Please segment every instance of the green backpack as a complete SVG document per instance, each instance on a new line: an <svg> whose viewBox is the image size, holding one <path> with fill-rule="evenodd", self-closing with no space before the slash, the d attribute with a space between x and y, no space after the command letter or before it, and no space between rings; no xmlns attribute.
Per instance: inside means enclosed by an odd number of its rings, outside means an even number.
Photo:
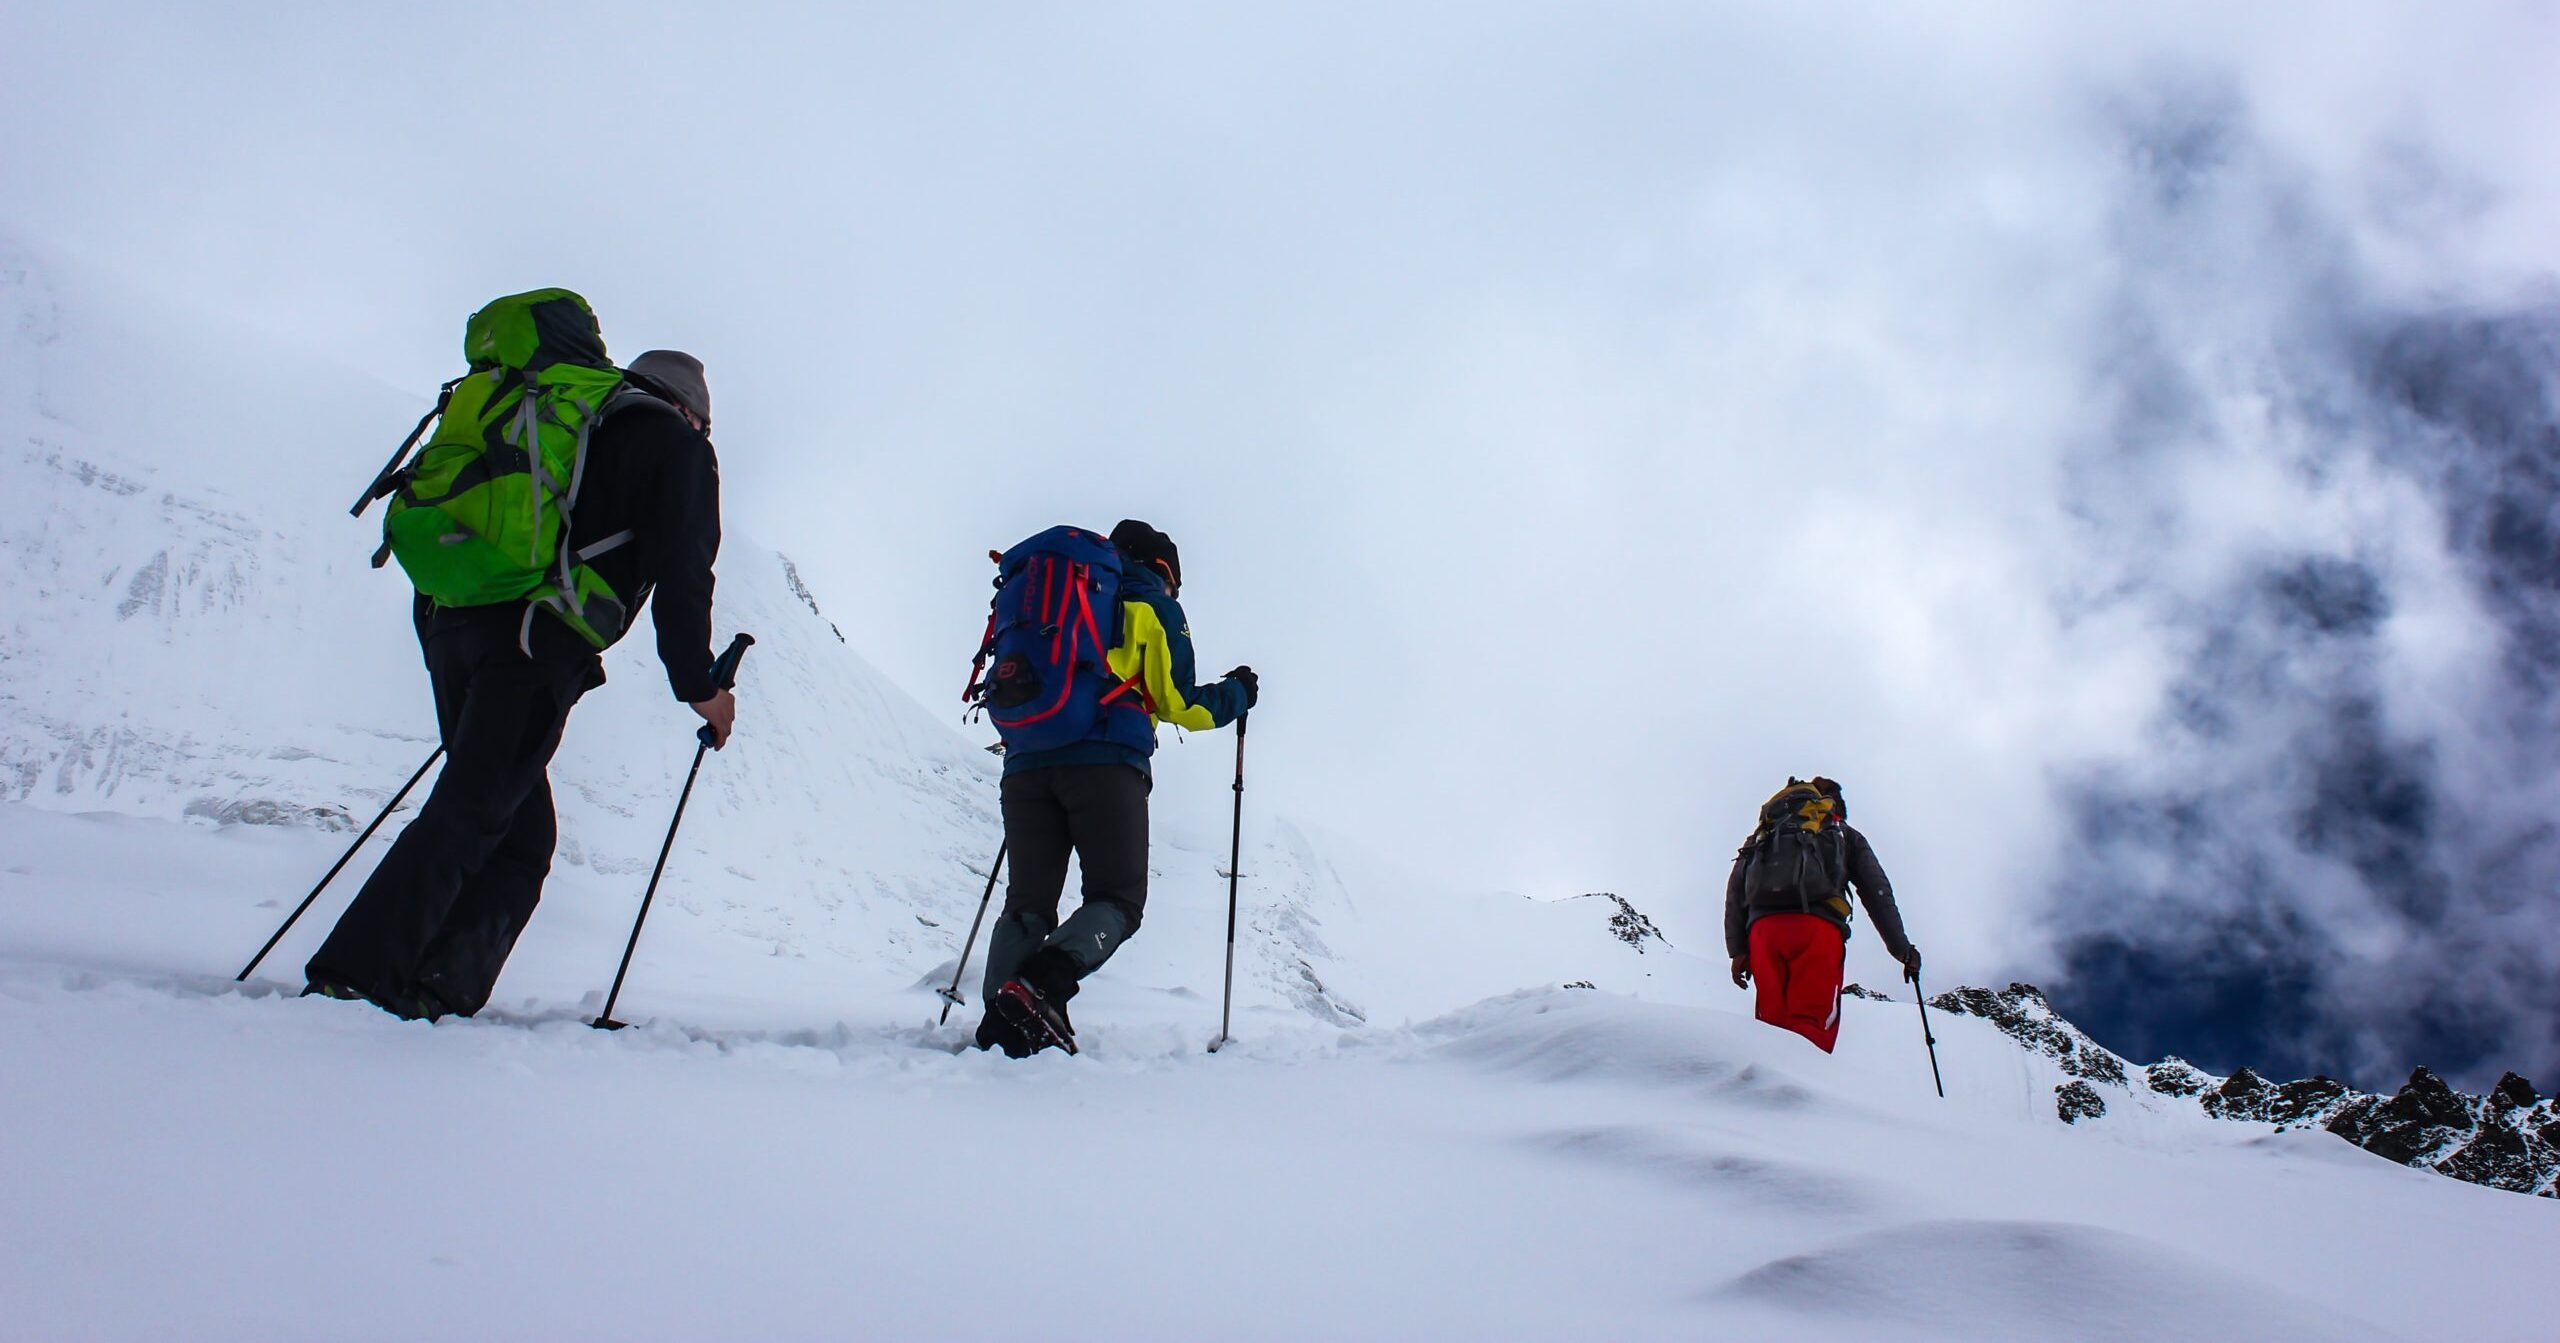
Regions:
<svg viewBox="0 0 2560 1343"><path fill-rule="evenodd" d="M586 471L589 437L625 376L609 360L591 306L572 291L553 288L499 298L470 316L464 350L471 370L444 386L438 400L350 512L358 517L373 500L389 497L375 568L396 557L417 590L441 606L467 607L526 600L528 645L532 609L547 610L599 649L620 637L628 617L626 605L587 563L632 538L628 530L571 551L571 519ZM414 461L403 462L425 436Z"/></svg>

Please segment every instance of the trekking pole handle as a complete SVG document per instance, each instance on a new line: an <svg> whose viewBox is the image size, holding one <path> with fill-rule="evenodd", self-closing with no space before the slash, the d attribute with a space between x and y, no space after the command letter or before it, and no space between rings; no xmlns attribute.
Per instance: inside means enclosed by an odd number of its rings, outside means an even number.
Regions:
<svg viewBox="0 0 2560 1343"><path fill-rule="evenodd" d="M721 653L712 666L711 675L717 689L725 690L733 689L738 669L747 648L756 642L752 635L742 632L735 636L728 648Z"/></svg>
<svg viewBox="0 0 2560 1343"><path fill-rule="evenodd" d="M717 691L733 690L738 670L746 649L755 642L752 635L742 632L734 637L732 643L714 662L710 673ZM698 742L705 747L712 747L714 738L711 726L706 722L696 733Z"/></svg>

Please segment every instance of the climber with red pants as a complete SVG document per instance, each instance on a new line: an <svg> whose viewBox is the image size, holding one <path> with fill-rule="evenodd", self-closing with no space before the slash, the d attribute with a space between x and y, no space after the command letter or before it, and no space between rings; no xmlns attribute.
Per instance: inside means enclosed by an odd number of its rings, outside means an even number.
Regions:
<svg viewBox="0 0 2560 1343"><path fill-rule="evenodd" d="M1755 1017L1803 1036L1827 1053L1837 1041L1845 949L1853 911L1849 896L1852 887L1908 980L1916 980L1922 958L1905 934L1888 880L1867 839L1847 823L1847 809L1838 783L1818 776L1808 782L1792 779L1762 807L1758 826L1738 851L1727 885L1724 924L1733 981L1741 989L1756 986Z"/></svg>

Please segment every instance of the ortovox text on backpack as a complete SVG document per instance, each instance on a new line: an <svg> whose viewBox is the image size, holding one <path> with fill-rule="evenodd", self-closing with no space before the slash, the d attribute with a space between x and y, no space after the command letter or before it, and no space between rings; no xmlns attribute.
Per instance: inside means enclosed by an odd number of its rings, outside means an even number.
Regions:
<svg viewBox="0 0 2560 1343"><path fill-rule="evenodd" d="M569 542L574 511L588 469L590 436L624 377L609 361L594 315L583 297L564 289L544 289L497 299L472 315L465 329L469 372L446 386L436 408L411 436L411 444L435 424L415 459L405 463L407 444L355 508L388 495L383 544L373 563L396 557L416 589L442 606L469 607L525 600L527 649L534 610L548 611L598 648L618 638L629 615L625 603L589 566L590 560L632 539L628 530L573 550Z"/></svg>

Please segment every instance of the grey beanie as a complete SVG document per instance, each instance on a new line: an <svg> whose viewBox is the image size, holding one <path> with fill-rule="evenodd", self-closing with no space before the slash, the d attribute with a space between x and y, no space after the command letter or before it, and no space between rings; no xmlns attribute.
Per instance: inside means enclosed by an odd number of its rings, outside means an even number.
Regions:
<svg viewBox="0 0 2560 1343"><path fill-rule="evenodd" d="M673 397L707 426L711 422L710 399L703 365L699 359L680 351L650 350L639 355L627 365L627 371Z"/></svg>

